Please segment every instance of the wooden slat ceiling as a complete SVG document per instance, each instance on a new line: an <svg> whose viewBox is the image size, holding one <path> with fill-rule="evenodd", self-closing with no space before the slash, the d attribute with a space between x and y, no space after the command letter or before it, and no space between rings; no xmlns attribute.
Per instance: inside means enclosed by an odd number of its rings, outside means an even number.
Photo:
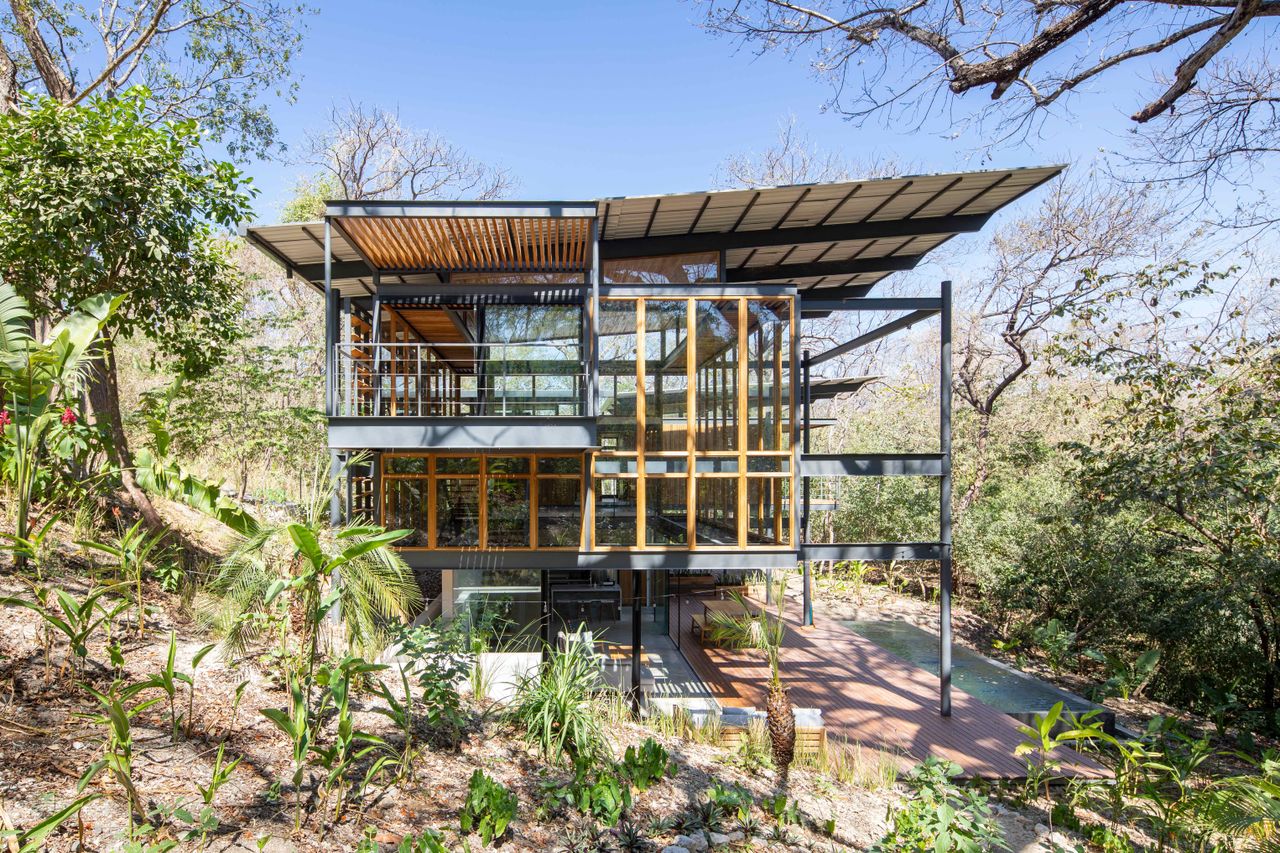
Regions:
<svg viewBox="0 0 1280 853"><path fill-rule="evenodd" d="M769 272L769 281L790 282L803 289L850 287L868 291L891 271L877 268L876 259L893 259L898 267L931 251L958 234L936 224L955 217L987 216L1055 176L1064 167L1049 167L901 177L885 179L667 195L606 198L598 201L598 232L604 248L614 241L707 235L707 249L726 234L770 233L757 245L734 246L726 251L726 268L732 281L764 280L751 271ZM333 230L332 259L346 270L361 265L362 255L385 272L395 271L392 281L437 282L436 272L575 273L586 267L591 220L587 218L469 216L343 216ZM323 222L249 228L248 238L285 265L317 284L323 282ZM896 236L873 239L848 239L849 228L885 222L903 223ZM838 263L851 262L858 270L826 274L780 275L791 265ZM366 295L372 278L346 273L333 281L344 296ZM815 240L812 230L845 225L843 239ZM785 242L788 229L807 229L805 242Z"/></svg>
<svg viewBox="0 0 1280 853"><path fill-rule="evenodd" d="M582 270L586 264L591 220L580 218L522 217L449 217L345 217L338 220L342 229L352 237L365 257L380 269L405 271L444 270L463 272L569 272Z"/></svg>

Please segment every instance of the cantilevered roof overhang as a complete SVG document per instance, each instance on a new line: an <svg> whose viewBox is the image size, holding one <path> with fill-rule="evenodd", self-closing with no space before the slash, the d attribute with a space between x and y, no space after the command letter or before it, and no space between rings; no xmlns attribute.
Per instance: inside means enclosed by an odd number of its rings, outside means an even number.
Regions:
<svg viewBox="0 0 1280 853"><path fill-rule="evenodd" d="M722 253L726 283L786 283L808 291L837 291L840 297L864 295L889 273L913 268L929 252L957 235L979 231L996 211L1059 174L1064 165L651 196L610 197L595 201L471 202L334 201L328 205L332 283L346 296L368 293L375 270L393 284L435 283L454 273L563 274L583 271L590 262L593 229L602 260L704 252ZM246 238L294 274L320 286L324 279L324 222L248 227Z"/></svg>

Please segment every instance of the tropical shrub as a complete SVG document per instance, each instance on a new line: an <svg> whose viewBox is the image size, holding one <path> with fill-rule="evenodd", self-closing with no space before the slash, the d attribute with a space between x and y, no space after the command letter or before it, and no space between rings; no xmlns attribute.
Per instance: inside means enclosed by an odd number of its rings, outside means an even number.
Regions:
<svg viewBox="0 0 1280 853"><path fill-rule="evenodd" d="M891 827L888 833L873 847L873 851L958 851L962 853L977 853L997 848L1005 849L1002 829L992 815L986 796L974 790L959 787L952 780L962 772L960 767L951 762L931 757L911 771L906 777L912 796L889 807L888 817Z"/></svg>
<svg viewBox="0 0 1280 853"><path fill-rule="evenodd" d="M502 837L517 811L517 797L513 792L488 776L478 768L470 777L467 796L460 816L460 827L464 833L476 832L486 845Z"/></svg>
<svg viewBox="0 0 1280 853"><path fill-rule="evenodd" d="M632 745L627 746L619 768L620 775L638 790L642 792L665 777L676 774L677 766L666 749L651 738L646 738L638 749Z"/></svg>
<svg viewBox="0 0 1280 853"><path fill-rule="evenodd" d="M599 665L589 652L572 643L567 650L551 650L546 663L536 672L521 679L508 712L509 717L524 733L526 741L550 761L589 765L608 752L602 719L592 699L600 681Z"/></svg>
<svg viewBox="0 0 1280 853"><path fill-rule="evenodd" d="M795 756L796 727L793 706L780 675L782 644L786 630L783 615L786 597L784 593L786 580L785 574L779 581L775 592L776 612L772 615L765 609L761 609L750 618L739 618L720 612L713 613L711 623L705 628L710 642L738 649L754 649L761 653L770 668L769 694L766 704L767 724L771 743L773 763L784 783ZM744 611L755 612L743 596L735 591L731 595Z"/></svg>
<svg viewBox="0 0 1280 853"><path fill-rule="evenodd" d="M16 501L15 530L11 541L27 549L14 549L20 566L29 556L32 527L32 503L46 455L68 437L66 433L82 419L75 412L87 372L97 356L95 350L104 329L123 301L123 297L104 293L86 298L54 327L45 342L37 342L31 332L32 314L27 303L11 285L0 281L0 433L6 476L13 485Z"/></svg>
<svg viewBox="0 0 1280 853"><path fill-rule="evenodd" d="M427 725L438 742L455 747L469 721L469 715L463 704L458 687L473 671L475 656L468 645L461 623L437 621L415 627L401 629L394 639L399 656L407 660L407 668L415 677L421 692L419 701Z"/></svg>
<svg viewBox="0 0 1280 853"><path fill-rule="evenodd" d="M319 647L319 631L323 618L336 607L347 646L367 657L376 657L390 641L390 626L407 621L421 603L421 592L411 571L390 546L409 531L387 531L379 527L351 526L332 532L322 520L327 509L317 500L309 509L305 521L263 527L245 539L225 558L210 586L217 599L204 607L204 618L221 634L231 653L244 653L266 626L280 627L281 659L289 660L287 627L294 612L302 617L294 627L300 635L301 666L310 672Z"/></svg>

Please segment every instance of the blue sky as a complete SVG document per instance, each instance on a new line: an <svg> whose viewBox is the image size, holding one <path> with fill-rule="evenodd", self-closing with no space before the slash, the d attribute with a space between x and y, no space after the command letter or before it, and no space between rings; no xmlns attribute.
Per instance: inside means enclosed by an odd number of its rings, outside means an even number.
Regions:
<svg viewBox="0 0 1280 853"><path fill-rule="evenodd" d="M827 83L813 78L805 57L789 58L780 53L761 56L698 28L701 6L676 0L635 3L577 0L538 2L320 2L296 67L302 78L298 102L274 111L283 142L297 146L308 129L320 128L331 103L351 98L399 110L405 125L438 131L480 159L505 166L520 183L514 195L525 198L578 198L697 190L709 187L717 167L729 155L766 148L790 114L815 144L861 161L891 156L921 172L1058 163L1088 164L1101 148L1121 144L1138 92L1151 87L1126 71L1105 79L1097 94L1073 103L1080 114L1052 121L1045 135L980 157L975 137L952 139L945 118L937 117L925 131L897 132L872 122L860 127L822 109L831 92ZM257 205L261 220L273 220L299 172L297 167L267 161L247 166L262 192ZM981 104L987 95L975 92L968 101Z"/></svg>

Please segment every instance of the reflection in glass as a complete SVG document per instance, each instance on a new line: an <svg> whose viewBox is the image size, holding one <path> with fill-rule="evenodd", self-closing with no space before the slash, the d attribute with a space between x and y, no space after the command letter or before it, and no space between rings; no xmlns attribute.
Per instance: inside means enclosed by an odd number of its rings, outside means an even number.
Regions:
<svg viewBox="0 0 1280 853"><path fill-rule="evenodd" d="M479 547L479 479L453 479L441 478L436 480L436 525L437 547Z"/></svg>
<svg viewBox="0 0 1280 853"><path fill-rule="evenodd" d="M488 456L486 460L486 473L490 475L515 474L529 474L530 458L525 456L505 457Z"/></svg>
<svg viewBox="0 0 1280 853"><path fill-rule="evenodd" d="M738 300L699 300L696 304L696 332L695 349L696 371L696 449L700 451L738 450L738 398L739 394L738 347Z"/></svg>
<svg viewBox="0 0 1280 853"><path fill-rule="evenodd" d="M506 479L489 477L487 481L487 547L530 547L529 483L526 479Z"/></svg>
<svg viewBox="0 0 1280 853"><path fill-rule="evenodd" d="M690 353L687 346L688 329L686 300L651 300L645 300L645 449L650 452L686 450L687 438L688 381L687 366Z"/></svg>
<svg viewBox="0 0 1280 853"><path fill-rule="evenodd" d="M687 506L687 480L683 478L647 477L646 482L646 544L655 546L684 545L688 543Z"/></svg>
<svg viewBox="0 0 1280 853"><path fill-rule="evenodd" d="M581 524L580 480L576 478L545 478L539 478L537 517L539 547L575 547L579 545Z"/></svg>
<svg viewBox="0 0 1280 853"><path fill-rule="evenodd" d="M526 651L538 648L540 622L542 614L540 575L536 570L455 570L453 574L453 616L471 633L472 642L487 651Z"/></svg>
<svg viewBox="0 0 1280 853"><path fill-rule="evenodd" d="M603 300L601 304L599 343L599 381L601 405L598 427L599 442L604 449L632 451L636 449L637 415L636 409L637 369L636 304L634 300Z"/></svg>
<svg viewBox="0 0 1280 853"><path fill-rule="evenodd" d="M383 481L384 497L384 512L383 525L389 529L410 529L411 534L395 543L400 547L423 547L429 544L426 536L428 512L428 480L424 479L387 479Z"/></svg>
<svg viewBox="0 0 1280 853"><path fill-rule="evenodd" d="M483 318L484 359L481 383L486 401L486 413L498 415L540 415L551 416L576 413L582 398L582 385L578 374L582 371L581 309L575 306L502 305L485 307Z"/></svg>
<svg viewBox="0 0 1280 853"><path fill-rule="evenodd" d="M538 459L538 472L545 474L577 474L581 473L582 457L578 456L558 457L549 457L543 456Z"/></svg>
<svg viewBox="0 0 1280 853"><path fill-rule="evenodd" d="M478 474L480 470L480 462L479 457L452 457L443 456L435 458L436 472L440 474Z"/></svg>
<svg viewBox="0 0 1280 853"><path fill-rule="evenodd" d="M388 456L383 457L383 468L385 474L425 474L427 470L427 458L423 456Z"/></svg>
<svg viewBox="0 0 1280 853"><path fill-rule="evenodd" d="M600 546L633 546L637 545L636 504L636 479L595 478L595 545Z"/></svg>
<svg viewBox="0 0 1280 853"><path fill-rule="evenodd" d="M787 478L763 478L747 477L748 513L748 543L767 545L787 544L789 540L789 491Z"/></svg>
<svg viewBox="0 0 1280 853"><path fill-rule="evenodd" d="M737 508L738 480L734 478L700 478L696 481L697 533L697 544L718 545L738 545L737 526Z"/></svg>
<svg viewBox="0 0 1280 853"><path fill-rule="evenodd" d="M790 447L789 424L790 392L790 340L789 303L781 301L748 300L747 353L748 409L748 450L782 450Z"/></svg>
<svg viewBox="0 0 1280 853"><path fill-rule="evenodd" d="M718 281L718 252L707 252L604 260L601 270L605 283L656 284L686 284Z"/></svg>

